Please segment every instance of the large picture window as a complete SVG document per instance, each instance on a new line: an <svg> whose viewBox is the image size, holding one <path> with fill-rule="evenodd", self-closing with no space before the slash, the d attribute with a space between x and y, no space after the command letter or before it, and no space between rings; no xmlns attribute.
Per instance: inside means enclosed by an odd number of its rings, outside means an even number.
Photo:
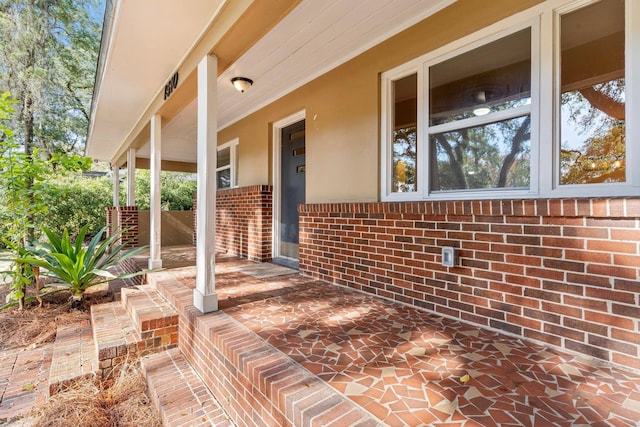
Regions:
<svg viewBox="0 0 640 427"><path fill-rule="evenodd" d="M429 118L428 129L431 164L430 191L471 190L512 187L528 189L530 180L531 48L531 30L528 28L428 67L429 93Z"/></svg>
<svg viewBox="0 0 640 427"><path fill-rule="evenodd" d="M628 75L629 63L640 63L639 54L627 46L633 22L640 23L640 12L630 12L629 0L598 0L581 2L555 0L545 2L522 13L383 74L382 79L382 162L382 200L592 196L634 195L640 185L640 174L631 173L626 167L634 159L640 162L640 151L628 148L632 125L626 122L630 84Z"/></svg>

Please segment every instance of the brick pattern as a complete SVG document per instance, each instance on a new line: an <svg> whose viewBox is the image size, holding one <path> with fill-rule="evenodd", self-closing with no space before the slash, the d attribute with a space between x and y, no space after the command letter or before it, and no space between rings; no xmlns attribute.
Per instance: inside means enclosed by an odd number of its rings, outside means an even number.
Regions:
<svg viewBox="0 0 640 427"><path fill-rule="evenodd" d="M42 404L48 397L48 377L51 364L53 346L49 344L33 348L27 348L5 352L0 355L0 424L7 420L23 416L35 405Z"/></svg>
<svg viewBox="0 0 640 427"><path fill-rule="evenodd" d="M125 243L125 248L131 248L139 246L139 238L138 233L139 227L138 208L135 206L124 206L118 208L118 226L120 230L122 230L121 240Z"/></svg>
<svg viewBox="0 0 640 427"><path fill-rule="evenodd" d="M108 375L123 362L148 354L176 347L178 339L177 315L158 294L147 288L134 289L122 288L122 301L91 306L91 317L98 361L98 371L103 377Z"/></svg>
<svg viewBox="0 0 640 427"><path fill-rule="evenodd" d="M97 371L97 360L91 324L87 319L73 324L58 326L55 339L49 379L49 394L52 395L64 390L70 386L76 381L84 377L89 377Z"/></svg>
<svg viewBox="0 0 640 427"><path fill-rule="evenodd" d="M110 206L105 209L106 211L106 237L110 237L116 232L117 228L117 207Z"/></svg>
<svg viewBox="0 0 640 427"><path fill-rule="evenodd" d="M272 186L258 185L246 187L219 190L217 194L216 207L216 252L224 253L258 261L269 261L272 257ZM197 196L194 196L194 245L196 241Z"/></svg>
<svg viewBox="0 0 640 427"><path fill-rule="evenodd" d="M448 317L473 323L635 369L640 371L640 198L617 198L613 199L576 199L334 204L300 205L300 269L303 274L426 309ZM451 268L440 266L442 246L454 246L458 255L457 265Z"/></svg>
<svg viewBox="0 0 640 427"><path fill-rule="evenodd" d="M282 353L262 340L241 324L222 311L203 315L191 305L193 290L177 280L175 274L162 272L149 275L149 280L180 313L180 335L179 348L237 426L291 426L314 425L334 426L355 425L378 425L367 412L356 406L315 376ZM330 413L334 416L331 421L320 424L310 421L324 413ZM352 420L347 424L337 418L336 411L342 415L348 413Z"/></svg>
<svg viewBox="0 0 640 427"><path fill-rule="evenodd" d="M106 233L107 237L111 236L118 230L123 230L120 239L120 241L126 242L125 248L132 248L139 245L139 225L138 208L135 206L123 206L113 207L106 207Z"/></svg>
<svg viewBox="0 0 640 427"><path fill-rule="evenodd" d="M151 399L158 410L164 426L199 426L232 427L233 424L215 399L178 349L174 348L142 359L141 363L149 388Z"/></svg>
<svg viewBox="0 0 640 427"><path fill-rule="evenodd" d="M171 345L177 345L178 339L178 315L176 311L172 309L162 296L149 285L142 285L134 289L130 288L126 288L122 289L121 302L126 309L133 324L137 332L142 340L155 339L159 339L159 347L167 348Z"/></svg>

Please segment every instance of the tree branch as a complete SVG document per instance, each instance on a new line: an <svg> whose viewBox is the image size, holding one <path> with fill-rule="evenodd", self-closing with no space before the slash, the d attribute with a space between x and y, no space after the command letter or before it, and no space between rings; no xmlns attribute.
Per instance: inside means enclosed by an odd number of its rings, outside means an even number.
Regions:
<svg viewBox="0 0 640 427"><path fill-rule="evenodd" d="M612 118L619 120L625 120L625 105L611 97L600 91L595 90L592 86L579 91L586 100L595 108L603 112Z"/></svg>
<svg viewBox="0 0 640 427"><path fill-rule="evenodd" d="M504 159L499 175L499 179L497 185L500 188L505 187L507 182L508 174L514 162L517 155L521 150L521 146L524 141L530 138L529 125L530 127L530 116L527 116L514 136L512 140L511 149L510 153Z"/></svg>

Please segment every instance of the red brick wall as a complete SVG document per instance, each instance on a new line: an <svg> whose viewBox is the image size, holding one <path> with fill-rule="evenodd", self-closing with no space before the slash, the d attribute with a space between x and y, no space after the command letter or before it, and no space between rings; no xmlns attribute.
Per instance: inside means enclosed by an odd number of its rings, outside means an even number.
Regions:
<svg viewBox="0 0 640 427"><path fill-rule="evenodd" d="M220 190L217 192L216 209L216 252L236 255L258 261L269 261L272 256L271 250L272 246L271 238L272 232L272 186L253 186ZM194 230L197 219L197 203L194 198ZM194 245L196 240L196 236L194 231Z"/></svg>
<svg viewBox="0 0 640 427"><path fill-rule="evenodd" d="M117 207L106 207L106 237L109 237L114 234L117 228Z"/></svg>
<svg viewBox="0 0 640 427"><path fill-rule="evenodd" d="M590 199L334 204L304 205L300 207L300 269L302 273L420 307L447 316L545 343L640 370L640 199L631 199ZM454 246L458 251L457 265L451 268L440 266L442 246Z"/></svg>
<svg viewBox="0 0 640 427"><path fill-rule="evenodd" d="M139 225L138 208L135 206L120 206L116 207L106 207L106 233L107 237L111 236L118 230L123 230L119 240L121 241L127 242L125 248L132 248L139 245L139 239L138 235L139 231Z"/></svg>
<svg viewBox="0 0 640 427"><path fill-rule="evenodd" d="M122 230L121 240L125 243L125 248L132 248L138 246L138 234L139 230L138 213L138 208L135 206L123 206L118 208L118 226L120 230Z"/></svg>

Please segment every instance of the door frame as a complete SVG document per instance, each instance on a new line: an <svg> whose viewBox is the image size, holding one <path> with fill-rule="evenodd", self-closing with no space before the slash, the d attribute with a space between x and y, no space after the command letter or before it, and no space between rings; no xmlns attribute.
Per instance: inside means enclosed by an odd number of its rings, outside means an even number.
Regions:
<svg viewBox="0 0 640 427"><path fill-rule="evenodd" d="M272 259L281 258L280 249L280 227L281 205L281 156L282 130L291 125L306 119L306 111L304 109L273 123L272 128L272 161L273 165L272 174L273 189L272 202Z"/></svg>

